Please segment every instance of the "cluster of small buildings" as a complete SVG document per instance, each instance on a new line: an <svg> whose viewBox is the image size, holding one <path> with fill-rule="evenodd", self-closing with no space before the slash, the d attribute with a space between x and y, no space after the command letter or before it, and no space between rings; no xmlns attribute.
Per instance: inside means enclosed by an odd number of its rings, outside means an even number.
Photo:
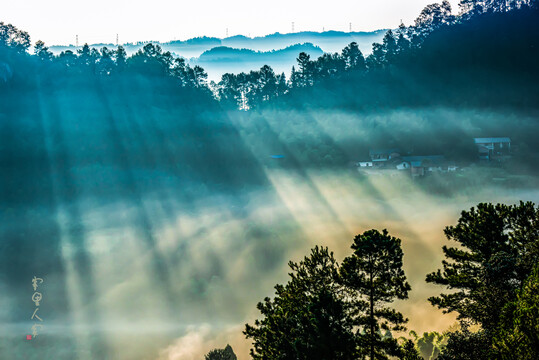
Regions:
<svg viewBox="0 0 539 360"><path fill-rule="evenodd" d="M448 163L443 155L431 155L421 156L401 155L400 149L378 149L369 151L370 160L357 162L356 165L367 173L374 174L382 174L379 170L386 170L382 173L389 174L394 174L406 171L411 173L412 177L423 176L429 172L438 172L454 171L458 168L453 164Z"/></svg>
<svg viewBox="0 0 539 360"><path fill-rule="evenodd" d="M447 161L443 155L424 155L420 156L407 154L403 155L398 147L390 149L378 149L369 151L369 160L356 162L358 169L368 174L376 175L381 174L390 174L392 175L405 172L409 172L412 177L424 176L429 173L438 172L452 172L458 169L454 162ZM509 158L510 154L511 144L510 138L473 138L478 151L479 159L483 161L503 161Z"/></svg>

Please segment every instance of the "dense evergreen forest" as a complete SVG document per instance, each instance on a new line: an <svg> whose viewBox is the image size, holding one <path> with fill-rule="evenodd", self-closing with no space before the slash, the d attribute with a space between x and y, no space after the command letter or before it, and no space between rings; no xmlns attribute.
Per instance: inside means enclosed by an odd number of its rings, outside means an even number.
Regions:
<svg viewBox="0 0 539 360"><path fill-rule="evenodd" d="M224 272L226 261L218 257L219 241L203 247L198 240L222 235L196 224L217 228L224 215L196 218L210 205L217 215L226 207L228 217L245 221L235 229L224 229L223 239L240 238L226 255L246 258L235 279L247 287L261 286L256 275L275 273L293 243L274 234L306 230L295 222L293 204L299 183L308 190L305 203L328 203L311 169L344 175L368 189L361 196L374 198L385 218L398 217L384 201L412 189L414 194L431 195L440 189L427 182L392 181L384 188L357 176L349 164L375 146L399 147L425 154L443 153L448 159L471 163L478 159L472 136L508 136L515 142L515 158L504 175L480 176L499 165L489 164L487 171L435 180L449 195L490 189L486 186L524 172L535 187L539 152L539 3L535 0L461 0L458 16L447 1L427 6L412 25L388 31L367 57L352 42L339 53L324 54L315 60L300 52L290 74L276 74L269 65L248 73L224 74L219 82L209 82L205 70L150 43L130 57L122 46L96 49L86 45L75 52L67 50L55 56L41 40L32 44L29 33L0 21L0 121L1 209L7 226L2 228L1 274L17 271L3 280L2 288L15 299L24 299L28 291L19 284L39 272L61 279L49 290L59 295L47 314L65 321L69 309L65 264L72 260L71 270L84 285L79 306L94 319L99 298L89 253L83 245L103 226L143 238L141 247L146 251L150 280L164 300L162 316L173 321L197 322L204 311L190 311L187 305L204 307L209 286ZM255 359L467 359L537 359L539 352L538 268L539 208L529 201L514 205L481 204L462 213L456 224L445 228L444 234L456 247L444 246L441 269L426 275L426 283L443 286L447 292L428 299L433 306L458 315L459 326L443 334L435 332L394 337L406 329L407 318L390 303L407 300L411 287L404 272L402 242L385 230L368 230L354 237L349 254L339 263L328 247L315 247L302 261L290 262L289 282L275 287L275 295L257 304L262 317L243 328L243 334L253 345L251 356ZM192 230L180 246L171 241L161 251L155 229L168 226L177 213L192 215ZM249 217L249 209L284 202L286 221L270 223L269 231L254 221L273 216ZM107 358L107 341L96 336L87 343L88 358ZM237 359L230 346L207 353L206 360ZM169 259L190 282L185 285L168 272L166 264ZM16 322L28 315L15 306L1 318ZM98 255L130 253L100 244ZM237 301L222 302L231 314L241 313ZM209 269L188 265L200 254ZM259 198L249 198L252 189L268 191ZM14 253L44 260L37 265ZM8 351L11 344L0 338L0 351ZM330 220L339 221L338 215L328 210ZM75 345L66 339L65 354ZM323 208L304 206L315 213ZM339 187L332 181L325 189Z"/></svg>
<svg viewBox="0 0 539 360"><path fill-rule="evenodd" d="M461 2L461 15L453 15L448 1L427 6L411 26L388 31L381 44L374 43L371 54L364 58L356 43L351 43L339 53L325 54L314 60L304 53L298 54L297 67L292 68L288 80L285 74L275 74L269 65L249 73L225 74L219 83L208 84L205 70L198 66L190 67L183 58L162 51L159 45L148 43L133 56L127 57L124 47L95 49L86 45L75 53L69 49L54 57L43 42L37 41L33 48L34 55L28 55L31 44L29 34L10 24L1 23L0 45L2 86L6 88L36 87L36 78L51 88L66 86L68 81L91 81L110 86L128 81L147 82L153 87L171 90L188 103L191 96L209 104L215 99L223 107L254 109L262 106L293 107L342 107L354 109L444 105L470 106L533 106L537 104L537 68L539 29L537 22L537 4L534 0L516 1L497 0L487 1L466 0Z"/></svg>
<svg viewBox="0 0 539 360"><path fill-rule="evenodd" d="M39 90L46 96L58 91L74 97L69 103L79 103L89 99L81 92L89 92L94 96L107 96L122 104L148 108L155 101L165 101L173 111L188 112L192 118L211 113L216 120L234 109L249 110L249 115L237 113L233 116L243 122L246 117L255 122L259 114L295 118L290 110L318 111L333 110L368 113L388 111L396 109L429 108L475 109L513 114L521 119L534 118L537 112L539 71L536 65L539 54L539 32L537 3L533 1L461 1L460 15L453 15L449 2L426 6L413 25L388 31L380 44L373 44L372 53L365 57L354 42L338 53L325 54L314 60L304 53L298 54L296 67L292 67L290 75L276 74L270 66L246 73L224 74L218 83L208 81L203 67L188 65L184 59L163 51L158 45L150 43L128 58L123 47L95 49L85 45L75 53L68 50L55 57L43 42L36 41L30 56L31 41L28 34L12 25L1 24L0 62L0 88L8 95L3 97L7 110L28 97L26 92ZM464 134L461 127L469 124L476 130L476 136L511 136L520 146L522 162L531 170L539 150L534 135L536 123L522 120L520 126L508 128L503 120L480 122L472 120L455 119L448 123L434 125L436 120L410 134L400 131L392 135L399 146L429 153L439 153L441 149L451 148L453 158L470 160L470 134ZM363 143L363 153L368 147L382 144L393 124L387 124L388 128L376 128ZM330 163L345 164L351 158L349 153L329 155ZM311 122L302 118L294 122Z"/></svg>

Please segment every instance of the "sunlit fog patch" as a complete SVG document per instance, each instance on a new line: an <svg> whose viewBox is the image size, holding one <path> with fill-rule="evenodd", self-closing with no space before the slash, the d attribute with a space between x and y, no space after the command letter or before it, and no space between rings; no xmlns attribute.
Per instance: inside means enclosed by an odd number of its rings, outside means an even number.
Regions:
<svg viewBox="0 0 539 360"><path fill-rule="evenodd" d="M299 261L315 245L329 246L339 261L349 254L353 236L371 228L384 229L403 240L404 268L412 288L409 300L394 303L410 321L407 328L420 331L444 330L454 323L456 317L444 315L426 302L428 297L439 293L439 288L425 283L425 274L436 269L442 259L443 227L455 223L461 211L482 201L512 203L521 199L539 201L532 171L515 182L515 174L500 173L501 169L473 165L477 150L470 145L472 137L490 134L503 135L494 122L513 118L524 129L532 128L531 116L467 110L435 109L411 109L374 113L358 113L350 111L263 111L256 113L228 113L228 117L215 119L207 113L197 124L185 114L170 114L160 108L130 109L130 115L107 114L103 108L90 117L96 124L82 147L72 138L82 130L68 123L68 112L56 119L53 109L44 108L44 134L50 138L45 157L49 163L50 194L38 199L29 198L13 205L10 224L2 229L5 236L21 241L20 262L32 247L44 252L43 240L48 242L49 267L40 267L49 282L49 297L63 303L49 313L50 329L44 328L42 340L52 354L60 345L88 359L111 353L114 358L199 359L211 349L231 344L240 359L246 359L250 345L241 333L244 324L257 318L256 303L274 292L273 285L288 281L288 260ZM407 174L371 176L360 172L354 164L367 156L370 149L388 146L402 147L406 151L433 153L447 149L469 169L454 175L438 174L418 179ZM0 289L16 289L2 299L2 319L8 319L11 311L23 312L18 305L26 298L24 279L19 283L4 277L0 279ZM50 229L46 236L30 232L20 235L20 228L32 229L32 224L46 224ZM25 324L11 324L19 335L25 335ZM516 133L515 142L525 143L530 140L522 133ZM463 121L452 127L454 119L474 118L473 122ZM33 201L45 204L34 208ZM212 120L219 126L211 129ZM104 115L108 121L97 121Z"/></svg>

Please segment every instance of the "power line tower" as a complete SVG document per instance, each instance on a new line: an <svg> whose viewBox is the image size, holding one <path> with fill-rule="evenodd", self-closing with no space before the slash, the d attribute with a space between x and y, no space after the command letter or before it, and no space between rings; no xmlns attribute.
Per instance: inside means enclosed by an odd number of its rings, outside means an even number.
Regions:
<svg viewBox="0 0 539 360"><path fill-rule="evenodd" d="M119 37L117 33L116 35L116 44L117 48L119 44Z"/></svg>
<svg viewBox="0 0 539 360"><path fill-rule="evenodd" d="M349 26L349 32L352 32L352 24L350 21Z"/></svg>
<svg viewBox="0 0 539 360"><path fill-rule="evenodd" d="M226 36L228 39L229 36L229 32L227 27L226 29Z"/></svg>
<svg viewBox="0 0 539 360"><path fill-rule="evenodd" d="M292 33L294 33L294 22L292 22Z"/></svg>
<svg viewBox="0 0 539 360"><path fill-rule="evenodd" d="M76 35L76 47L80 46L78 45L79 43L78 39L78 35Z"/></svg>

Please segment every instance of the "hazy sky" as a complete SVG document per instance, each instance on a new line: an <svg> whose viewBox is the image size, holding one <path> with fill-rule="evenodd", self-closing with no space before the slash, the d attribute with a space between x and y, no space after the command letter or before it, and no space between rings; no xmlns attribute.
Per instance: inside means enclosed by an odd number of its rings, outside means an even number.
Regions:
<svg viewBox="0 0 539 360"><path fill-rule="evenodd" d="M210 36L225 37L227 27L230 36L238 34L255 36L278 32L284 33L291 32L291 23L295 21L295 31L348 30L351 21L353 31L373 30L383 28L397 27L401 20L408 25L414 20L424 6L437 1L430 0L336 0L321 2L310 0L275 0L271 1L237 0L219 1L213 0L183 1L159 0L148 1L136 0L96 0L92 1L48 0L28 0L5 3L1 6L0 21L10 23L30 33L33 42L40 39L50 45L75 43L75 37L78 33L80 43L114 43L118 32L120 42L144 41L148 40L165 41L176 39L185 39L198 36ZM456 12L458 1L451 1Z"/></svg>

